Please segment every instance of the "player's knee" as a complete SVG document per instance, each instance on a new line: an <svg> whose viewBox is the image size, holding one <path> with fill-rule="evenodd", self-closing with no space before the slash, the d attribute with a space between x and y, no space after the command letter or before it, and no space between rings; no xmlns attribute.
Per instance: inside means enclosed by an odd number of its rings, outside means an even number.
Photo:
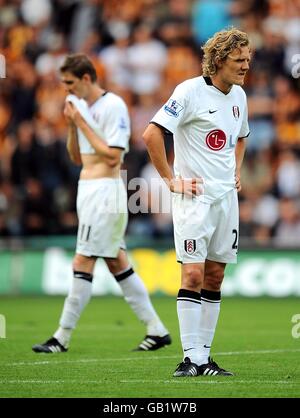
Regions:
<svg viewBox="0 0 300 418"><path fill-rule="evenodd" d="M75 257L73 260L72 267L74 272L75 271L81 271L81 264L77 258Z"/></svg>
<svg viewBox="0 0 300 418"><path fill-rule="evenodd" d="M121 270L120 265L120 264L116 258L116 260L112 259L107 260L106 258L106 263L108 268L110 272L114 275L120 271Z"/></svg>
<svg viewBox="0 0 300 418"><path fill-rule="evenodd" d="M89 273L90 272L92 272L94 263L95 263L94 259L90 257L85 257L76 254L73 259L72 268L73 266L73 271L77 271Z"/></svg>
<svg viewBox="0 0 300 418"><path fill-rule="evenodd" d="M215 291L219 291L221 287L222 282L224 277L224 272L218 269L214 269L205 274L204 283L204 287L210 290Z"/></svg>
<svg viewBox="0 0 300 418"><path fill-rule="evenodd" d="M201 271L193 266L186 266L185 269L182 280L183 283L182 283L184 287L191 289L199 290L201 288L203 277L203 275Z"/></svg>

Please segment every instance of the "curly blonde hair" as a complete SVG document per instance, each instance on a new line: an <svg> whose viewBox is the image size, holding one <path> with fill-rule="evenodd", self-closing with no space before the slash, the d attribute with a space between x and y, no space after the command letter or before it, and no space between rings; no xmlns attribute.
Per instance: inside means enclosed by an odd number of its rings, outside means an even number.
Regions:
<svg viewBox="0 0 300 418"><path fill-rule="evenodd" d="M227 57L234 49L239 48L246 46L250 46L249 38L247 34L235 28L230 28L230 29L217 32L212 38L208 39L202 49L204 53L202 64L203 76L211 76L217 74L217 61L224 61Z"/></svg>

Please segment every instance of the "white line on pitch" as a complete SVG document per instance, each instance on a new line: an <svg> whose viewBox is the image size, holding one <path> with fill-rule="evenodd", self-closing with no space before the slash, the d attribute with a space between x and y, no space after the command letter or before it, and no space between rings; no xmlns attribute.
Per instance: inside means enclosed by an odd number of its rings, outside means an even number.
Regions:
<svg viewBox="0 0 300 418"><path fill-rule="evenodd" d="M147 383L153 383L182 384L192 383L193 384L250 384L254 383L262 385L265 384L298 384L298 382L288 381L276 381L268 380L270 381L262 380L237 380L233 378L226 379L226 381L221 381L205 380L210 377L205 377L200 377L193 379L188 378L183 380L181 379L165 380L121 380L120 383L130 383L134 384ZM216 377L211 377L213 379Z"/></svg>
<svg viewBox="0 0 300 418"><path fill-rule="evenodd" d="M129 384L141 384L148 383L155 384L159 383L168 384L194 384L192 385L199 384L248 384L258 384L262 385L271 384L277 384L284 385L282 384L293 385L298 384L298 382L289 381L281 380L267 380L269 381L261 380L236 380L231 378L223 381L219 381L207 380L209 378L204 376L203 381L201 377L198 379L190 379L156 380L123 380L117 381L120 383ZM86 380L82 381L76 380L23 380L15 380L3 379L5 380L0 380L0 384L55 384L100 384L107 383L107 381L99 380Z"/></svg>
<svg viewBox="0 0 300 418"><path fill-rule="evenodd" d="M147 353L141 353L141 356L138 356L126 358L113 358L91 359L64 360L59 361L57 360L50 360L29 362L25 362L1 363L2 366L21 366L42 365L55 364L78 363L87 363L123 361L137 361L169 359L180 359L180 355L162 356L147 356ZM222 352L218 352L214 353L214 356L228 356L249 355L276 354L285 353L300 352L300 348L298 349L285 349L263 350L252 350L240 351ZM55 354L47 354L47 356L55 356ZM58 354L62 356L66 354Z"/></svg>

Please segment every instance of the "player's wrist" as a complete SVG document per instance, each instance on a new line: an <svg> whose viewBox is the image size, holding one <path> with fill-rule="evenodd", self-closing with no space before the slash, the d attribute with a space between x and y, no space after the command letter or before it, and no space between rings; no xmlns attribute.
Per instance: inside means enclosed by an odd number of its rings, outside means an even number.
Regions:
<svg viewBox="0 0 300 418"><path fill-rule="evenodd" d="M165 180L171 192L176 192L177 190L178 183L178 179L176 178L170 178Z"/></svg>

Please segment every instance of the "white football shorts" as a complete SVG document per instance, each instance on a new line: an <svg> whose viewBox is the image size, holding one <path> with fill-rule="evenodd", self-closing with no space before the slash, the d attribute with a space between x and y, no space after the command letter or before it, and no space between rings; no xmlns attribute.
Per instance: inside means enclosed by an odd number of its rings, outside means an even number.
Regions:
<svg viewBox="0 0 300 418"><path fill-rule="evenodd" d="M112 258L116 258L121 247L125 249L124 236L128 220L127 195L125 187L122 179L106 178L101 179L79 180L78 185L77 203L78 227L76 253L88 256L92 256Z"/></svg>
<svg viewBox="0 0 300 418"><path fill-rule="evenodd" d="M176 250L177 260L182 263L204 263L206 259L224 263L237 263L238 236L239 214L237 192L235 188L225 194L222 198L211 204L203 203L196 197L191 198L179 194L173 193L173 211L174 237Z"/></svg>

